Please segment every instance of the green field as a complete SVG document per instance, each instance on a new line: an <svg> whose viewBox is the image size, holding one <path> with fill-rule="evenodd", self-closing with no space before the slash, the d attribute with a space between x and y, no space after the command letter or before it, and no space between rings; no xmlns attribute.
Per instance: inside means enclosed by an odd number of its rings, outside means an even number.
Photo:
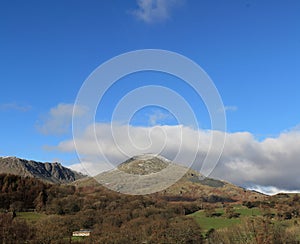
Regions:
<svg viewBox="0 0 300 244"><path fill-rule="evenodd" d="M73 241L80 242L84 242L87 240L85 239L89 237L80 237L72 236L71 240Z"/></svg>
<svg viewBox="0 0 300 244"><path fill-rule="evenodd" d="M259 209L257 208L248 209L248 208L241 206L237 206L234 208L237 213L241 213L240 214L241 217L250 216L256 216L261 215L261 213Z"/></svg>
<svg viewBox="0 0 300 244"><path fill-rule="evenodd" d="M204 210L201 210L189 215L193 217L202 229L203 233L205 233L209 230L213 228L214 229L218 229L227 227L240 223L242 219L248 216L256 216L260 215L260 212L258 208L255 208L249 209L240 205L238 205L234 207L234 211L241 214L238 218L233 218L229 219L224 216L224 210L221 208L216 209L216 213L218 213L223 214L219 217L206 217L205 214Z"/></svg>
<svg viewBox="0 0 300 244"><path fill-rule="evenodd" d="M17 218L24 219L30 222L36 222L38 220L47 216L46 214L34 212L17 212L16 214Z"/></svg>

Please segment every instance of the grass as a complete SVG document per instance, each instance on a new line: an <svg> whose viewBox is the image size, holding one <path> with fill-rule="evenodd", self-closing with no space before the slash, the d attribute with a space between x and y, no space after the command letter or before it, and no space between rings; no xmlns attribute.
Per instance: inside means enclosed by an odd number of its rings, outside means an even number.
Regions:
<svg viewBox="0 0 300 244"><path fill-rule="evenodd" d="M261 215L260 209L256 208L249 209L243 206L239 205L237 206L235 206L234 209L238 214L239 212L241 217L250 216L257 216Z"/></svg>
<svg viewBox="0 0 300 244"><path fill-rule="evenodd" d="M79 242L83 242L87 239L85 238L89 238L87 237L73 236L72 236L71 240L74 241Z"/></svg>
<svg viewBox="0 0 300 244"><path fill-rule="evenodd" d="M38 220L47 216L46 214L34 212L17 212L16 214L17 218L18 218L24 219L30 222L36 222Z"/></svg>
<svg viewBox="0 0 300 244"><path fill-rule="evenodd" d="M228 227L234 224L236 224L240 222L240 219L236 218L237 219L227 219L223 217L207 217L203 214L205 213L199 213L194 215L195 218L197 223L201 226L202 230L204 233L213 228L214 229L218 229Z"/></svg>
<svg viewBox="0 0 300 244"><path fill-rule="evenodd" d="M219 213L223 215L219 217L206 217L205 214L204 210L201 210L194 213L190 215L194 218L201 228L203 233L205 233L209 230L213 228L214 229L219 229L229 227L240 223L242 219L248 216L257 216L261 214L258 208L255 208L249 209L240 205L238 205L234 207L235 212L240 213L240 216L237 218L232 218L230 219L223 216L224 214L224 210L220 208L216 209L216 213Z"/></svg>

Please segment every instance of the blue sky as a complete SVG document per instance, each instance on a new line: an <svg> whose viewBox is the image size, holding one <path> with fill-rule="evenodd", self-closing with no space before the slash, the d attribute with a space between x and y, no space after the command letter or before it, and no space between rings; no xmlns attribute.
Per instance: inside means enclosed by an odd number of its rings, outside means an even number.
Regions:
<svg viewBox="0 0 300 244"><path fill-rule="evenodd" d="M248 132L259 142L269 138L278 138L281 133L297 130L300 120L299 92L300 88L300 2L296 0L285 1L281 0L235 0L223 1L219 0L201 1L194 0L176 1L134 1L111 0L67 1L29 1L0 1L0 75L1 85L0 108L0 132L1 138L0 155L14 155L20 157L44 161L60 160L67 166L77 161L75 152L67 152L53 148L61 142L71 138L68 115L70 106L74 103L78 91L84 81L94 69L104 62L117 55L139 49L164 49L181 54L193 60L207 72L215 84L227 109L227 133ZM137 82L142 80L141 84L165 84L177 91L188 92L183 85L155 74L145 74L132 79ZM209 128L209 118L202 102L189 97L199 122L205 129ZM150 108L134 117L133 123L148 126L147 116L152 119L157 110ZM159 111L156 118L158 124L177 124L171 116L159 115ZM114 95L132 88L124 77ZM61 111L65 117L58 121L55 128L49 129L49 121L59 115ZM108 105L114 103L108 99L106 112L113 108ZM99 120L107 120L104 114Z"/></svg>

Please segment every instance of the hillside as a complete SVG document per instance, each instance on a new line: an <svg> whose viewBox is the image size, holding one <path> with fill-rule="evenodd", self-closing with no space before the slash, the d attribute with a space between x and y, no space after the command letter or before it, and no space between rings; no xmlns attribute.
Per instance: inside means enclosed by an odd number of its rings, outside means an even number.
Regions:
<svg viewBox="0 0 300 244"><path fill-rule="evenodd" d="M181 179L167 189L151 194L137 196L122 194L108 189L101 185L93 178L83 178L68 184L46 184L33 177L25 177L4 174L0 174L0 225L4 231L0 233L0 243L44 243L46 239L48 243L74 243L79 240L72 236L73 231L84 229L92 230L91 236L80 240L84 243L244 243L272 243L281 235L282 240L292 240L287 243L298 243L299 237L299 195L281 194L272 197L250 191L220 180L208 178L204 178L197 172L178 165L173 165L177 170L185 168L185 174ZM116 176L116 172L122 176L122 172L128 175L143 176L155 175L159 171L170 167L174 163L159 156L151 155L142 155L128 159L115 170L102 174L105 178ZM125 179L120 179L116 182L123 183Z"/></svg>
<svg viewBox="0 0 300 244"><path fill-rule="evenodd" d="M44 163L38 162L31 160L27 160L14 157L0 157L0 173L11 174L18 175L24 177L32 177L43 180L44 182L51 183L69 183L74 181L86 177L82 174L74 171L63 166L59 163L55 162L56 163L47 163L49 162Z"/></svg>
<svg viewBox="0 0 300 244"><path fill-rule="evenodd" d="M0 174L0 243L118 243L202 243L202 238L199 226L191 217L187 217L186 214L201 209L196 203L184 203L179 205L153 196L131 196L111 191L102 186L90 187L78 187L66 184L46 184L34 178ZM91 236L83 239L72 238L72 233L81 229L93 230Z"/></svg>
<svg viewBox="0 0 300 244"><path fill-rule="evenodd" d="M257 192L247 190L224 181L210 178L205 178L198 172L180 165L172 163L171 161L163 157L149 154L135 156L127 160L115 169L98 175L93 179L83 179L74 183L78 185L95 185L97 181L109 188L115 191L125 193L138 195L143 194L156 194L169 200L180 201L194 201L198 200L204 202L239 202L259 200L264 200L266 196Z"/></svg>

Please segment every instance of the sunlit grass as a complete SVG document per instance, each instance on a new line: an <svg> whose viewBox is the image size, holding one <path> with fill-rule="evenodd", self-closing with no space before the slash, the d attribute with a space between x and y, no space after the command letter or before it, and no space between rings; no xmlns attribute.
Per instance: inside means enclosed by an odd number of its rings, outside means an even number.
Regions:
<svg viewBox="0 0 300 244"><path fill-rule="evenodd" d="M17 212L16 214L17 218L25 219L26 220L30 222L35 222L42 218L46 217L47 215L42 213L32 212Z"/></svg>
<svg viewBox="0 0 300 244"><path fill-rule="evenodd" d="M226 218L224 215L224 209L220 208L216 209L216 213L218 213L223 214L219 217L209 217L205 216L205 214L204 210L201 210L189 215L195 218L195 220L199 225L204 233L213 228L214 229L219 229L229 227L233 225L238 224L240 223L242 219L248 216L257 216L261 214L258 208L255 208L249 209L240 205L234 207L235 212L240 213L240 216L237 218Z"/></svg>

